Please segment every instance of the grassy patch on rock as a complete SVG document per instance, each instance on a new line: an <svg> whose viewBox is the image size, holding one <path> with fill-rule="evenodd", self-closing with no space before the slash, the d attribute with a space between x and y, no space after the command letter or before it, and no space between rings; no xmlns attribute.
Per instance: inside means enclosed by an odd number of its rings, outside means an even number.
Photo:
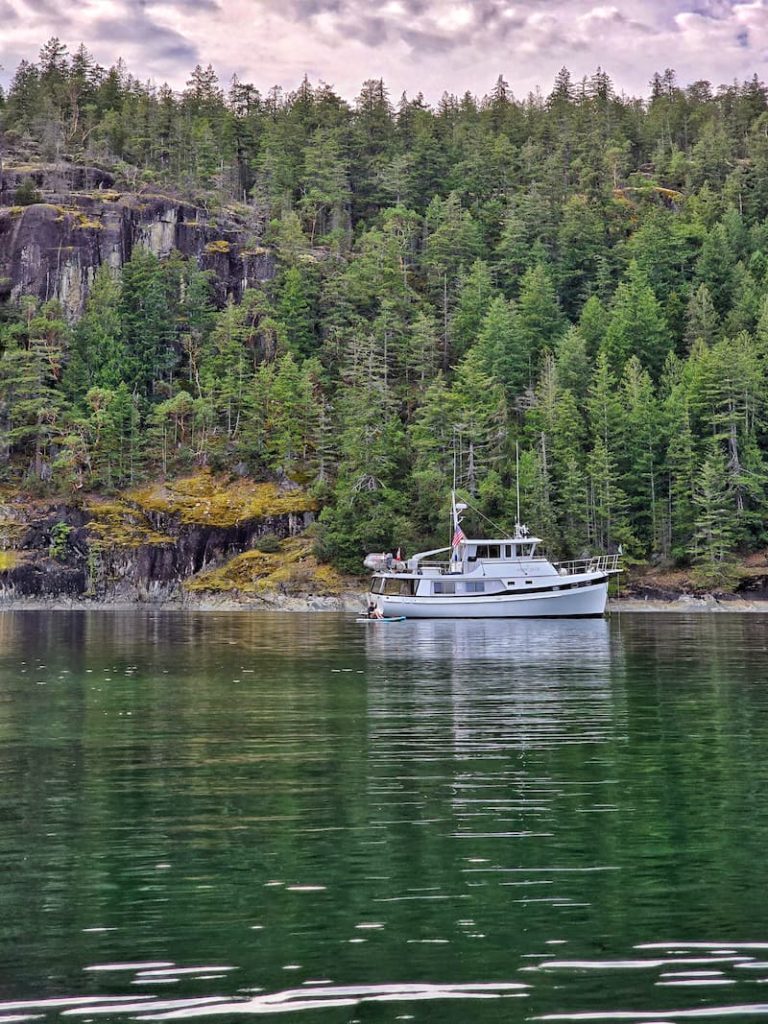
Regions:
<svg viewBox="0 0 768 1024"><path fill-rule="evenodd" d="M174 539L155 530L145 513L128 503L118 500L107 501L95 500L85 505L92 518L87 527L93 539L92 546L103 549L110 547L133 548L145 545L161 545L174 543Z"/></svg>
<svg viewBox="0 0 768 1024"><path fill-rule="evenodd" d="M9 571L17 566L21 558L21 556L19 552L12 550L0 550L0 572Z"/></svg>
<svg viewBox="0 0 768 1024"><path fill-rule="evenodd" d="M227 254L231 252L231 245L229 241L223 239L219 239L209 242L205 247L205 252L210 255Z"/></svg>
<svg viewBox="0 0 768 1024"><path fill-rule="evenodd" d="M317 510L317 503L302 490L282 491L275 483L258 483L248 480L229 481L206 471L171 482L159 483L134 489L126 493L125 498L149 512L177 516L182 524L228 528L253 519Z"/></svg>
<svg viewBox="0 0 768 1024"><path fill-rule="evenodd" d="M298 537L283 541L275 553L253 550L240 554L218 568L202 572L184 583L185 588L192 593L236 593L256 596L274 592L291 595L336 596L348 589L349 581L330 566L320 563L314 555L312 539Z"/></svg>

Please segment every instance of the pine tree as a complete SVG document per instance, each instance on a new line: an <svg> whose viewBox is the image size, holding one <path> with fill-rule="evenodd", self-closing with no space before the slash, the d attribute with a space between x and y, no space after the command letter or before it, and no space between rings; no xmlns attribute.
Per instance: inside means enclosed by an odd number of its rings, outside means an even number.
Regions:
<svg viewBox="0 0 768 1024"><path fill-rule="evenodd" d="M312 290L309 284L307 271L294 266L287 269L282 278L277 308L277 317L282 327L288 348L298 359L312 355L316 346L315 329L315 320L313 312Z"/></svg>
<svg viewBox="0 0 768 1024"><path fill-rule="evenodd" d="M623 469L621 485L627 497L627 511L633 525L633 531L645 550L658 550L660 539L659 528L659 461L660 414L650 376L635 356L626 363L621 386L623 412L623 440L621 458Z"/></svg>
<svg viewBox="0 0 768 1024"><path fill-rule="evenodd" d="M468 272L463 273L460 284L457 303L450 322L450 343L453 360L459 360L477 340L483 320L488 312L491 301L496 293L488 264L481 260L477 260Z"/></svg>
<svg viewBox="0 0 768 1024"><path fill-rule="evenodd" d="M520 394L529 385L531 378L531 351L520 327L519 314L503 296L497 296L491 303L482 321L474 350L485 372L504 388L509 397L513 397Z"/></svg>
<svg viewBox="0 0 768 1024"><path fill-rule="evenodd" d="M52 475L52 453L57 441L65 433L63 420L64 397L59 387L68 343L68 329L57 303L48 303L38 309L34 300L26 299L23 308L23 319L8 332L5 348L0 359L0 451L3 463L18 459L24 474L39 482L48 482Z"/></svg>
<svg viewBox="0 0 768 1024"><path fill-rule="evenodd" d="M472 494L476 493L481 479L488 470L496 466L501 456L507 432L506 407L502 389L485 370L477 350L472 349L458 366L452 390L456 406L457 469L459 482Z"/></svg>
<svg viewBox="0 0 768 1024"><path fill-rule="evenodd" d="M119 309L121 289L119 281L109 267L103 266L97 271L90 292L84 314L74 328L71 355L64 376L64 386L69 396L76 402L81 402L90 389L96 387L115 388L124 379L125 367L125 352L123 346Z"/></svg>
<svg viewBox="0 0 768 1024"><path fill-rule="evenodd" d="M647 369L655 376L660 373L666 357L672 345L662 311L644 275L635 262L629 265L628 273L619 285L611 307L611 316L603 340L603 347L615 372L620 372L630 356L636 355Z"/></svg>
<svg viewBox="0 0 768 1024"><path fill-rule="evenodd" d="M142 456L139 434L139 411L135 397L131 395L126 384L122 383L115 389L96 387L90 389L85 398L86 413L83 418L88 447L91 473L90 485L110 489L121 487L133 482Z"/></svg>
<svg viewBox="0 0 768 1024"><path fill-rule="evenodd" d="M581 312L578 325L580 334L584 339L588 356L594 359L602 347L611 317L610 313L605 309L598 295L592 295L585 304Z"/></svg>
<svg viewBox="0 0 768 1024"><path fill-rule="evenodd" d="M735 582L734 539L731 514L732 497L729 493L723 455L717 448L711 448L704 460L698 475L693 499L696 511L694 540L690 550L696 569L697 582L706 588L717 587L728 590L732 589Z"/></svg>
<svg viewBox="0 0 768 1024"><path fill-rule="evenodd" d="M173 334L170 306L162 267L157 257L145 250L138 250L124 267L118 309L121 326L121 344L124 355L124 379L131 390L144 399L150 399L156 391L158 383L176 362L176 355L171 346Z"/></svg>
<svg viewBox="0 0 768 1024"><path fill-rule="evenodd" d="M598 549L604 549L613 543L634 545L634 539L627 518L627 498L619 485L620 474L619 463L623 440L622 436L623 414L615 378L611 371L607 356L603 351L598 358L588 403L589 419L590 450L587 461L587 472L590 483L590 499L591 543Z"/></svg>
<svg viewBox="0 0 768 1024"><path fill-rule="evenodd" d="M675 390L668 398L666 412L669 424L669 440L665 459L668 482L667 536L666 553L677 559L683 559L688 552L693 538L694 516L693 496L695 489L696 455L688 405L686 397Z"/></svg>
<svg viewBox="0 0 768 1024"><path fill-rule="evenodd" d="M348 175L348 162L344 152L344 142L342 134L337 128L319 127L315 131L305 152L305 163L303 195L300 204L305 216L310 245L332 233L336 236L337 246L343 239L343 233L346 227L346 214L351 198L351 192Z"/></svg>
<svg viewBox="0 0 768 1024"><path fill-rule="evenodd" d="M563 389L567 389L575 396L582 398L586 397L592 373L592 365L588 355L586 342L580 328L571 326L559 339L555 350L558 384Z"/></svg>
<svg viewBox="0 0 768 1024"><path fill-rule="evenodd" d="M710 347L718 339L720 324L718 315L708 288L705 284L701 284L691 295L688 306L685 334L685 341L689 349L697 340Z"/></svg>
<svg viewBox="0 0 768 1024"><path fill-rule="evenodd" d="M432 295L442 315L444 345L443 370L450 366L449 327L454 295L461 271L473 263L481 248L480 233L470 213L462 209L458 195L454 191L445 200L435 197L429 205L425 220L427 232L424 247L423 262L429 277Z"/></svg>
<svg viewBox="0 0 768 1024"><path fill-rule="evenodd" d="M548 271L543 264L539 264L526 272L522 280L517 308L520 337L534 362L545 348L553 349L565 328L565 319L560 308L552 281Z"/></svg>
<svg viewBox="0 0 768 1024"><path fill-rule="evenodd" d="M564 204L562 218L558 233L558 245L560 256L557 274L559 295L566 311L573 315L579 311L590 294L598 272L599 260L605 249L605 228L601 214L596 204L590 202L586 196L574 195Z"/></svg>

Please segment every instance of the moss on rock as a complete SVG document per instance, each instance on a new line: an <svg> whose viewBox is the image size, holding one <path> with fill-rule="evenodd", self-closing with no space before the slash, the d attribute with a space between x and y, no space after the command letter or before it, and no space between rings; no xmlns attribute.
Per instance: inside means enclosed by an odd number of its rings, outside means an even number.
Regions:
<svg viewBox="0 0 768 1024"><path fill-rule="evenodd" d="M148 512L177 516L181 524L229 528L254 519L317 510L317 502L299 489L283 492L275 483L258 483L248 480L227 480L205 471L171 482L153 484L126 492L125 498Z"/></svg>
<svg viewBox="0 0 768 1024"><path fill-rule="evenodd" d="M0 550L0 572L4 572L12 569L16 567L21 559L21 555L18 551L10 550Z"/></svg>
<svg viewBox="0 0 768 1024"><path fill-rule="evenodd" d="M185 582L184 586L189 592L238 593L255 596L275 592L294 595L336 596L348 589L348 581L330 566L319 563L313 553L313 542L304 536L283 541L276 553L267 553L255 550L238 555L216 569L205 571Z"/></svg>
<svg viewBox="0 0 768 1024"><path fill-rule="evenodd" d="M147 517L141 510L123 501L118 500L108 501L95 500L85 505L92 518L88 525L92 547L97 550L111 547L134 548L146 545L158 545L173 544L174 540L169 536L156 531Z"/></svg>

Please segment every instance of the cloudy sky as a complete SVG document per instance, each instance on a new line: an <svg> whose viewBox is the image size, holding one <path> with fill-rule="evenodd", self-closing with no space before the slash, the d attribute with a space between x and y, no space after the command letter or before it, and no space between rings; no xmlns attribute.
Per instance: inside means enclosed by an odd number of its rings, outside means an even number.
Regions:
<svg viewBox="0 0 768 1024"><path fill-rule="evenodd" d="M447 91L486 94L501 73L519 97L539 85L547 92L558 69L565 64L577 79L602 64L622 91L645 95L651 72L673 66L683 83L704 78L717 84L757 74L768 78L768 0L467 0L74 0L0 0L0 58L5 82L20 58L34 58L41 43L56 34L73 49L82 40L105 65L123 56L133 73L181 88L194 64L212 62L224 83L235 73L264 91L274 84L293 89L306 72L312 81L325 80L347 98L353 98L365 78L383 77L395 99L405 89L410 95L420 90L432 101Z"/></svg>

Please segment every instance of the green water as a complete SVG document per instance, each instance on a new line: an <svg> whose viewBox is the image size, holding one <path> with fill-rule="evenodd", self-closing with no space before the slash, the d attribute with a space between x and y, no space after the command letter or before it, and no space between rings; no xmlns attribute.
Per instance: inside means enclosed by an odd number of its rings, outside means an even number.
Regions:
<svg viewBox="0 0 768 1024"><path fill-rule="evenodd" d="M763 616L625 616L606 622L415 622L363 625L335 615L8 612L0 614L0 1024L28 1018L58 1022L270 1015L327 1022L383 1021L510 1022L546 1017L631 1020L762 1019L768 1012L768 622Z"/></svg>

